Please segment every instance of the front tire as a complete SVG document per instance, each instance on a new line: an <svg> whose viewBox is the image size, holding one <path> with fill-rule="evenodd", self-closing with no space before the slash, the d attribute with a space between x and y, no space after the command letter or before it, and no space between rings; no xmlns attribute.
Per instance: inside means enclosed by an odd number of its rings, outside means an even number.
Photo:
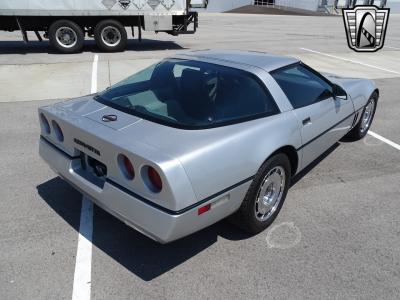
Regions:
<svg viewBox="0 0 400 300"><path fill-rule="evenodd" d="M364 138L368 132L369 128L370 128L374 118L376 110L378 98L378 94L374 93L369 100L364 108L359 121L357 125L345 136L355 141L360 140Z"/></svg>
<svg viewBox="0 0 400 300"><path fill-rule="evenodd" d="M104 20L98 23L95 28L94 33L95 40L97 45L102 51L109 52L119 52L125 50L127 43L127 33L123 25L119 22L115 20Z"/></svg>
<svg viewBox="0 0 400 300"><path fill-rule="evenodd" d="M77 53L81 51L83 47L84 41L84 33L81 27L74 22L67 20L60 20L55 22L50 26L49 31L49 40L51 45L60 52L66 54Z"/></svg>
<svg viewBox="0 0 400 300"><path fill-rule="evenodd" d="M256 234L266 229L275 219L279 213L285 200L290 185L291 167L288 157L284 154L276 154L267 160L261 167L257 173L251 185L239 210L233 217L234 223L238 226L251 234Z"/></svg>

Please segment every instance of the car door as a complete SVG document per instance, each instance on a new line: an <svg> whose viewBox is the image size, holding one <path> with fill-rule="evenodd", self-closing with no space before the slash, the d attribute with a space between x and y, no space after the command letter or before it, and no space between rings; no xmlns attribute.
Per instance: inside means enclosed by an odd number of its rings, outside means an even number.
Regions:
<svg viewBox="0 0 400 300"><path fill-rule="evenodd" d="M318 73L302 63L298 63L276 71L271 74L284 92L291 103L301 128L302 142L302 147L298 149L301 153L302 160L301 169L313 161L345 135L351 127L354 117L354 108L351 100L340 99L333 96L333 89L332 84Z"/></svg>

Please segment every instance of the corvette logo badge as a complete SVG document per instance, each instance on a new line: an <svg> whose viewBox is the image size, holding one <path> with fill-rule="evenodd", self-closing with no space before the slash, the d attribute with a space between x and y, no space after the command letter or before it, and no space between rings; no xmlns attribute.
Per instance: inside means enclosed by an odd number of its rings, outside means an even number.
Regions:
<svg viewBox="0 0 400 300"><path fill-rule="evenodd" d="M119 0L119 3L121 7L125 10L128 9L131 4L131 0Z"/></svg>
<svg viewBox="0 0 400 300"><path fill-rule="evenodd" d="M343 9L343 15L345 27L347 35L348 46L355 51L360 52L374 52L383 48L386 34L390 10L389 8L379 8L375 6L357 6L351 9Z"/></svg>
<svg viewBox="0 0 400 300"><path fill-rule="evenodd" d="M118 119L116 115L106 115L102 117L102 121L105 122L113 122L118 120L116 119Z"/></svg>
<svg viewBox="0 0 400 300"><path fill-rule="evenodd" d="M74 140L75 144L76 144L98 155L99 156L101 156L101 154L99 150L88 144L76 138L74 138Z"/></svg>

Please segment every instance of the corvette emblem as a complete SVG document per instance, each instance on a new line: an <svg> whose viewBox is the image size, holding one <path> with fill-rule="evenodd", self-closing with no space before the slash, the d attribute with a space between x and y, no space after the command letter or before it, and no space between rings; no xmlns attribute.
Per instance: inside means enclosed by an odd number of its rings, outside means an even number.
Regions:
<svg viewBox="0 0 400 300"><path fill-rule="evenodd" d="M383 48L386 34L390 10L389 8L383 8L381 9L376 6L369 5L371 6L357 6L351 9L343 9L343 17L347 35L348 46L355 51L360 52L374 52Z"/></svg>
<svg viewBox="0 0 400 300"><path fill-rule="evenodd" d="M118 117L115 115L106 115L102 117L102 121L105 122L112 122L117 121Z"/></svg>
<svg viewBox="0 0 400 300"><path fill-rule="evenodd" d="M98 155L99 156L101 156L101 154L99 150L88 144L76 138L74 138L74 142L78 145Z"/></svg>
<svg viewBox="0 0 400 300"><path fill-rule="evenodd" d="M119 0L119 3L121 7L125 10L128 9L131 4L131 0Z"/></svg>

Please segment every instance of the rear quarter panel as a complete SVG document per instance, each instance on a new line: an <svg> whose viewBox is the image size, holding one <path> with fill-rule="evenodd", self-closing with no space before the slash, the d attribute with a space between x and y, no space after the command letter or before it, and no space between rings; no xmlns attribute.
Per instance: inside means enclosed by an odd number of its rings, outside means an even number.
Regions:
<svg viewBox="0 0 400 300"><path fill-rule="evenodd" d="M160 150L178 159L184 168L193 187L194 192L199 200L206 198L255 175L257 171L266 159L279 148L289 145L297 148L301 146L301 139L298 126L298 121L291 110L277 115L234 125L211 129L201 130L184 130L165 127L159 127L157 131L147 130L152 133L150 137L141 136L146 142L151 144L158 140L157 146ZM139 127L146 126L146 120L135 126L136 135L144 131Z"/></svg>

